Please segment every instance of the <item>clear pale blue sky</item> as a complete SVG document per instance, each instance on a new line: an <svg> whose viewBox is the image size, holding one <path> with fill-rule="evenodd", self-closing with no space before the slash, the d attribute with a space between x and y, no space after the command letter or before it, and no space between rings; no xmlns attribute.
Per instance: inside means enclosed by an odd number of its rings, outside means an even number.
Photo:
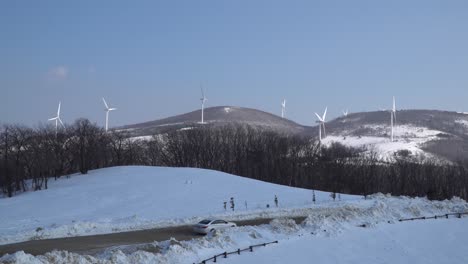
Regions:
<svg viewBox="0 0 468 264"><path fill-rule="evenodd" d="M35 125L53 116L59 100L62 100L62 119L68 123L81 116L103 125L105 115L101 99L102 95L119 110L111 113L111 126L157 119L198 109L200 105L200 81L207 88L208 106L229 105L251 107L279 114L281 99L287 99L287 117L308 126L316 121L313 113L328 106L331 117L339 115L342 109L348 108L351 112L389 108L394 94L401 109L417 108L468 111L468 1L378 1L188 1L1 1L0 7L0 123L21 123Z"/></svg>

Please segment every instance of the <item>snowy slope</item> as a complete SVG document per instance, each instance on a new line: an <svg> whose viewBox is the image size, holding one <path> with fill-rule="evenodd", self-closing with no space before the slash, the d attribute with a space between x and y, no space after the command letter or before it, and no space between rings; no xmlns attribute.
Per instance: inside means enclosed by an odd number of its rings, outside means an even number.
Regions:
<svg viewBox="0 0 468 264"><path fill-rule="evenodd" d="M190 224L202 218L212 215L216 215L231 219L240 219L252 217L265 210L267 204L274 208L274 196L278 195L280 209L270 208L264 215L282 214L281 208L304 207L311 204L312 194L310 190L288 187L254 180L215 171L189 168L135 167L116 167L90 171L88 175L73 175L69 178L63 177L56 181L50 181L48 190L24 193L14 197L0 199L0 244L16 242L24 240L115 232L119 231L184 224ZM223 201L229 202L230 197L234 198L236 206L235 212L223 210ZM316 200L320 202L331 200L328 193L316 192ZM352 196L341 195L342 199L357 199Z"/></svg>
<svg viewBox="0 0 468 264"><path fill-rule="evenodd" d="M357 148L363 148L370 152L373 151L377 153L379 159L386 160L392 160L394 153L403 150L409 150L412 156L418 156L434 157L432 154L428 153L423 149L426 143L434 140L438 140L438 135L443 133L443 132L426 128L409 125L399 125L394 128L394 139L393 143L387 134L388 128L383 125L369 125L363 126L367 131L372 131L371 135L365 136L355 136L348 132L341 131L339 136L335 133L324 138L322 142L326 145L330 145L334 142L340 143L346 146Z"/></svg>
<svg viewBox="0 0 468 264"><path fill-rule="evenodd" d="M458 218L417 221L411 222L398 222L400 218L459 212L468 210L468 205L465 201L455 198L449 201L431 201L421 198L391 197L378 194L372 196L367 200L357 200L318 204L302 210L309 216L304 222L298 225L286 218L273 220L269 225L237 227L188 241L167 241L138 245L121 246L110 248L95 256L81 255L64 251L55 251L36 257L20 252L0 258L0 262L9 263L98 263L104 264L123 263L196 263L226 251L232 251L252 245L278 240L278 244L257 248L252 252L244 252L240 255L234 254L225 259L218 259L218 263L379 263L466 263L468 259L467 246L468 238L468 218Z"/></svg>
<svg viewBox="0 0 468 264"><path fill-rule="evenodd" d="M455 219L432 221L407 222L390 225L382 225L377 228L353 228L342 234L330 237L310 235L283 240L280 244L258 249L255 253L231 257L222 263L228 264L285 263L311 263L310 259L315 263L344 263L348 264L375 263L410 263L414 264L439 263L468 263L468 218L463 219Z"/></svg>
<svg viewBox="0 0 468 264"><path fill-rule="evenodd" d="M381 111L352 113L345 117L340 117L326 123L327 129L327 139L325 139L326 144L333 142L339 142L349 146L360 147L364 147L377 153L380 158L388 160L392 157L394 153L402 150L406 150L410 151L410 155L418 157L425 156L429 158L435 158L443 162L449 161L456 161L467 157L468 153L468 117L464 114L453 112L433 110L402 110L396 112L397 120L394 129L394 142L390 141L391 134L390 117L390 113L386 111Z"/></svg>

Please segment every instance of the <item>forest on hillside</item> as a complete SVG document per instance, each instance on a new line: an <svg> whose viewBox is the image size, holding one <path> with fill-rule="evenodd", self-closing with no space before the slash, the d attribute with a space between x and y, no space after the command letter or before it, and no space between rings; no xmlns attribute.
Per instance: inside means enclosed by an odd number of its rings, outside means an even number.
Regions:
<svg viewBox="0 0 468 264"><path fill-rule="evenodd" d="M85 174L90 170L114 166L137 165L206 168L269 182L290 186L341 193L365 195L380 192L394 195L425 196L431 199L445 199L457 196L467 200L468 180L468 161L460 159L458 163L447 164L426 158L416 158L404 151L397 152L391 161L383 161L377 158L377 153L363 149L350 148L336 143L326 147L321 146L319 142L306 137L284 134L239 124L172 131L142 140L131 138L126 131L107 131L86 119L78 119L72 124L56 131L51 126L35 128L18 125L4 125L0 132L0 187L5 196L11 197L20 192L47 189L49 181L75 173Z"/></svg>

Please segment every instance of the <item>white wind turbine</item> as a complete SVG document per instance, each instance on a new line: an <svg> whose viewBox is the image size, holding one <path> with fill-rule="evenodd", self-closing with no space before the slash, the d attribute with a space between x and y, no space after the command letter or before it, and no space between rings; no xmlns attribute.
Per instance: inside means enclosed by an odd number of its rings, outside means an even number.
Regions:
<svg viewBox="0 0 468 264"><path fill-rule="evenodd" d="M50 121L54 121L55 119L55 132L57 136L58 126L59 121L60 123L63 127L65 127L61 119L60 118L60 112L61 106L61 102L59 102L57 113L58 114L54 117L47 120Z"/></svg>
<svg viewBox="0 0 468 264"><path fill-rule="evenodd" d="M200 98L201 102L201 124L204 124L204 105L207 100L209 100L205 97L205 93L203 88L201 85L201 91L202 97Z"/></svg>
<svg viewBox="0 0 468 264"><path fill-rule="evenodd" d="M393 95L393 107L391 111L390 109L391 117L391 140L393 143L394 139L394 126L396 123L396 107L395 98Z"/></svg>
<svg viewBox="0 0 468 264"><path fill-rule="evenodd" d="M102 98L103 102L105 106L106 115L105 128L106 133L108 130L108 124L109 112L112 111L117 110L117 108L110 108L104 98Z"/></svg>
<svg viewBox="0 0 468 264"><path fill-rule="evenodd" d="M284 118L285 110L286 112L286 101L284 98L281 104L282 109L281 110L281 117Z"/></svg>
<svg viewBox="0 0 468 264"><path fill-rule="evenodd" d="M345 118L346 116L347 118L348 112L349 114L348 109L344 111L343 110L343 115Z"/></svg>
<svg viewBox="0 0 468 264"><path fill-rule="evenodd" d="M325 124L327 110L327 106L322 117L316 113L315 114L319 120L316 122L319 123L319 139L321 142L322 138L322 127L323 129L324 137L326 137Z"/></svg>

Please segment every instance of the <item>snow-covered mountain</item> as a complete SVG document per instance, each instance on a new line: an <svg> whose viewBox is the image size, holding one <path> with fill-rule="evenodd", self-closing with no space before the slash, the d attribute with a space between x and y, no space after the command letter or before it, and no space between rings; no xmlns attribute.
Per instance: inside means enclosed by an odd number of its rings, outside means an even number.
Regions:
<svg viewBox="0 0 468 264"><path fill-rule="evenodd" d="M390 136L390 112L382 111L351 113L345 116L331 120L326 123L327 136L322 143L327 144L336 142L355 147L364 147L370 151L374 151L382 158L390 158L396 153L405 150L407 155L431 157L444 160L455 161L468 157L468 115L463 113L433 110L401 110L396 112L395 140L391 143ZM229 106L205 108L205 126L220 126L233 123L246 124L259 128L310 137L318 139L318 126L304 126L287 119L282 118L276 115L255 109ZM175 130L193 129L200 126L200 110L163 119L125 126L117 129L130 132L133 137L143 137Z"/></svg>

